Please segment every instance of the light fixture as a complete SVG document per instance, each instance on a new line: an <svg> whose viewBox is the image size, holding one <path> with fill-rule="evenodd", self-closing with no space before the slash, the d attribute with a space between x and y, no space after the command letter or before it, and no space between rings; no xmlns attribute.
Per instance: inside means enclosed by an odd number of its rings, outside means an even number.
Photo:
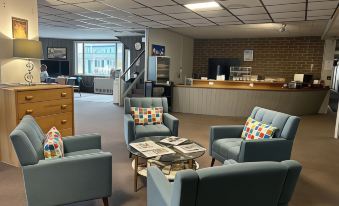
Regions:
<svg viewBox="0 0 339 206"><path fill-rule="evenodd" d="M43 59L42 45L40 41L31 40L23 39L14 39L13 42L13 57L18 58L20 58L28 60L26 67L28 71L29 72L25 74L24 78L28 85L32 85L33 77L32 73L31 73L34 68L34 63L30 60L35 59Z"/></svg>
<svg viewBox="0 0 339 206"><path fill-rule="evenodd" d="M217 2L213 1L209 2L197 3L193 3L184 5L186 7L191 10L195 10L193 11L200 10L208 10L210 9L221 8L219 4Z"/></svg>
<svg viewBox="0 0 339 206"><path fill-rule="evenodd" d="M279 29L279 32L285 32L286 30L286 26L287 26L284 22Z"/></svg>

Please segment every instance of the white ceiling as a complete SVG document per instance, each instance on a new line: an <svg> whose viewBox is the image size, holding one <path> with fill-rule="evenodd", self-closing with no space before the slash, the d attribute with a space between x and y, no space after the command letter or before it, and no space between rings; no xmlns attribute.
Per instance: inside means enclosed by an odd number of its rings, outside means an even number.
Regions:
<svg viewBox="0 0 339 206"><path fill-rule="evenodd" d="M76 38L80 39L91 38L98 39L121 35L142 35L145 28L164 28L182 33L197 38L218 38L237 37L266 36L270 35L275 36L321 35L327 22L333 15L338 6L339 0L230 0L218 1L222 7L214 10L202 11L192 11L183 6L183 4L210 1L208 0L38 0L40 36L44 37L67 38ZM287 22L287 26L288 32L282 33L276 32L282 22Z"/></svg>

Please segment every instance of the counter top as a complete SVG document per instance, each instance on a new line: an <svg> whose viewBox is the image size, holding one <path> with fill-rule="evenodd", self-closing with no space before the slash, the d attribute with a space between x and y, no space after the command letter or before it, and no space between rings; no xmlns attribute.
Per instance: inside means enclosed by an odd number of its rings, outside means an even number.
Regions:
<svg viewBox="0 0 339 206"><path fill-rule="evenodd" d="M329 90L329 88L327 87L315 87L309 88L293 89L285 88L282 86L286 83L277 82L245 81L231 81L209 80L200 80L194 79L192 85L174 85L177 87L196 88L217 89L222 89L243 90L251 90L272 91L282 91L293 92L310 91Z"/></svg>

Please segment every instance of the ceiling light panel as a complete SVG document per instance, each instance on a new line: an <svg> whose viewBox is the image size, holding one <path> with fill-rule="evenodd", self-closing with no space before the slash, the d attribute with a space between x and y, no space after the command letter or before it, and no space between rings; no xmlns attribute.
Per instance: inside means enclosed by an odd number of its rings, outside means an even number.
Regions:
<svg viewBox="0 0 339 206"><path fill-rule="evenodd" d="M184 6L191 10L196 11L200 11L213 10L222 9L222 8L218 3L214 1L209 1L211 2L194 3L189 4L185 4Z"/></svg>
<svg viewBox="0 0 339 206"><path fill-rule="evenodd" d="M154 9L163 13L170 14L177 13L181 13L190 12L190 10L182 6L178 5L173 5L175 6L170 6L158 7L154 7Z"/></svg>
<svg viewBox="0 0 339 206"><path fill-rule="evenodd" d="M231 9L244 8L253 7L257 7L262 6L259 0L228 0L226 1L220 1L219 3L226 7L226 8Z"/></svg>
<svg viewBox="0 0 339 206"><path fill-rule="evenodd" d="M283 12L296 11L304 11L306 7L306 4L304 3L299 3L297 4L290 4L280 5L270 6L266 6L267 10L271 13Z"/></svg>
<svg viewBox="0 0 339 206"><path fill-rule="evenodd" d="M196 12L202 16L207 17L220 17L231 16L233 15L228 12L229 11L223 10L217 10L213 11L204 11Z"/></svg>
<svg viewBox="0 0 339 206"><path fill-rule="evenodd" d="M177 4L173 1L169 0L134 0L137 2L144 5L152 7L155 6L164 6L175 5Z"/></svg>
<svg viewBox="0 0 339 206"><path fill-rule="evenodd" d="M146 15L155 15L160 14L160 13L156 11L149 8L139 8L137 9L128 9L128 11L134 14L143 16Z"/></svg>
<svg viewBox="0 0 339 206"><path fill-rule="evenodd" d="M265 14L267 13L265 9L262 7L255 7L251 8L247 8L235 9L230 9L231 12L236 15L244 15L261 14Z"/></svg>

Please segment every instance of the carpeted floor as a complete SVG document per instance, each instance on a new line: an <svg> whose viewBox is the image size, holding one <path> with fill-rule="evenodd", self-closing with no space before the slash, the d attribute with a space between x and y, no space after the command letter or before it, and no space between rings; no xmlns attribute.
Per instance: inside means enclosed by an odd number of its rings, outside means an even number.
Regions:
<svg viewBox="0 0 339 206"><path fill-rule="evenodd" d="M293 151L293 158L301 162L303 166L303 170L290 206L339 206L339 141L333 138L335 118L335 114L331 113L326 115L304 116L298 131ZM133 172L131 168L131 161L128 157L128 153L124 142L123 133L123 109L110 103L102 103L87 101L75 101L76 117L75 119L76 133L80 134L96 132L102 134L103 150L113 153L113 181L112 179L113 194L110 200L112 206L146 206L146 194L145 179L140 178L139 185L140 189L136 194L133 190ZM173 114L180 119L179 134L181 136L191 138L208 147L209 137L209 126L213 125L228 124L242 124L245 118L236 118L181 114ZM26 205L25 200L24 186L20 169L0 163L0 206L17 206ZM98 200L91 201L74 204L71 206L101 206L102 202ZM202 167L208 167L210 162L210 157L206 154L198 160Z"/></svg>

